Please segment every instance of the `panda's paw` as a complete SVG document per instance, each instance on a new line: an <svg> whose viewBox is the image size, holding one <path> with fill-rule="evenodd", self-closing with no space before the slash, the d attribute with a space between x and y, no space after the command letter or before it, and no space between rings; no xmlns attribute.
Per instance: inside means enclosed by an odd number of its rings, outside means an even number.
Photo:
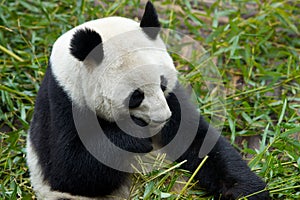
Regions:
<svg viewBox="0 0 300 200"><path fill-rule="evenodd" d="M229 188L223 187L221 190L219 195L216 195L214 199L221 200L234 200L238 199L257 200L270 200L268 191L265 191L264 188L265 186L259 183L258 184L252 183L255 185L241 184L236 184L233 186Z"/></svg>

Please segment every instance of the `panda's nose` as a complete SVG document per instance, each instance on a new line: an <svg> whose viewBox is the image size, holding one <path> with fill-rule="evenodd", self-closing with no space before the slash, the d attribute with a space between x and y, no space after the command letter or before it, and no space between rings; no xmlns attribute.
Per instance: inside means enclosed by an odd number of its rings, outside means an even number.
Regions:
<svg viewBox="0 0 300 200"><path fill-rule="evenodd" d="M159 110L161 111L156 114L157 115L152 115L151 120L150 118L151 122L151 123L158 124L166 123L170 119L172 114L170 110L168 109L164 110ZM163 111L165 112L162 112Z"/></svg>
<svg viewBox="0 0 300 200"><path fill-rule="evenodd" d="M170 118L172 114L165 98L164 93L161 92L156 95L152 96L151 99L149 97L151 103L149 103L149 117L152 124L157 125L162 124L168 121Z"/></svg>

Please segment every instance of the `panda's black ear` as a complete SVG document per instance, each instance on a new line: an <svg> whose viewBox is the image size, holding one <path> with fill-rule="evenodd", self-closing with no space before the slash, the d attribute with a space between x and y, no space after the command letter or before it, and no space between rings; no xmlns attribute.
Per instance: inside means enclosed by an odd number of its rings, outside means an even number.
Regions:
<svg viewBox="0 0 300 200"><path fill-rule="evenodd" d="M160 29L160 25L157 13L153 5L149 0L146 5L144 14L140 23L140 27L144 29L143 30L151 39L155 39L156 38L158 34Z"/></svg>
<svg viewBox="0 0 300 200"><path fill-rule="evenodd" d="M103 49L101 43L102 43L102 39L100 35L95 31L88 28L83 28L85 29L80 29L75 32L71 40L70 45L70 51L72 55L80 61L84 61L86 58L93 50L97 52L97 59L99 63L99 57L102 61L103 55Z"/></svg>

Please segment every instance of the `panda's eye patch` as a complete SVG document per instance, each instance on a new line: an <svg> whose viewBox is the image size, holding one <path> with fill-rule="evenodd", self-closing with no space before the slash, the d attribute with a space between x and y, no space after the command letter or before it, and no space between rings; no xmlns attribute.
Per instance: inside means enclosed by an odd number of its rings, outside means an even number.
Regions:
<svg viewBox="0 0 300 200"><path fill-rule="evenodd" d="M166 78L162 75L160 77L161 83L160 88L161 86L162 91L165 91L167 87L167 83L168 83Z"/></svg>
<svg viewBox="0 0 300 200"><path fill-rule="evenodd" d="M140 107L140 105L144 99L144 92L139 89L136 89L131 95L129 99L129 108L137 108L139 105Z"/></svg>

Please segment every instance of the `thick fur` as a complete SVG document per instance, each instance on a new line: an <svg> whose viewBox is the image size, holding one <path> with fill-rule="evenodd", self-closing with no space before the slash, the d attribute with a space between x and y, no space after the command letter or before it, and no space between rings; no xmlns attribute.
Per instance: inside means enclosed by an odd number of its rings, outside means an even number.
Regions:
<svg viewBox="0 0 300 200"><path fill-rule="evenodd" d="M245 161L243 161L237 151L222 137L220 137L217 143L214 147L212 151L208 154L209 158L196 176L199 181L199 185L207 189L210 193L215 195L215 198L224 200L231 199L235 199L256 192L263 190L265 186L265 183L249 169ZM177 95L177 97L171 93L167 100L172 113L172 117L169 123L161 131L163 145L168 144L173 139L176 134L179 124L183 123L188 125L196 122L192 120L199 120L199 124L197 134L193 142L186 152L177 160L179 161L187 160L183 167L183 168L194 171L202 160L198 156L201 145L205 136L208 132L212 135L218 134L200 115L196 112L194 107L186 100L185 104L179 104L177 99L178 96L185 95L184 91L179 87L174 90ZM269 199L267 191L247 198L250 200L258 200ZM190 118L184 121L180 120L181 116L180 109L184 110L190 113ZM190 135L189 130L186 130L185 134Z"/></svg>
<svg viewBox="0 0 300 200"><path fill-rule="evenodd" d="M146 87L142 88L145 93L145 100L140 108L150 109L156 117L162 117L166 118L170 113L167 106L163 92L158 92L160 87L160 76L163 75L168 81L167 87L165 94L171 91L174 87L177 81L175 68L172 60L167 51L163 42L159 37L154 40L148 38L137 22L129 19L118 17L109 17L88 22L76 27L64 34L55 42L50 59L52 66L52 71L58 82L62 86L74 103L80 106L88 105L89 108L99 110L98 115L113 122L117 116L113 115L111 104L116 111L115 115L125 113L127 108L123 107L124 101L135 89L131 86L142 85L147 85L150 83L154 83L153 87ZM93 58L88 58L82 62L69 53L70 47L65 41L71 41L73 37L80 29L91 29L98 33L101 37L103 42L101 48L103 48L104 55L100 66L95 65ZM145 110L134 109L135 115L143 115ZM132 67L139 66L136 68Z"/></svg>
<svg viewBox="0 0 300 200"><path fill-rule="evenodd" d="M198 154L204 138L208 131L212 134L217 134L199 114L178 82L176 76L177 72L162 40L158 37L149 37L149 33L144 31L137 22L125 18L111 17L85 23L71 30L63 35L55 42L46 74L39 90L27 145L27 160L30 171L32 184L39 199L55 200L62 199L108 199L129 198L129 174L109 167L101 163L88 152L79 138L74 122L72 111L72 106L82 109L91 109L96 111L99 123L106 135L114 144L123 149L131 152L144 153L150 152L156 144L165 146L174 139L182 122L186 127L197 125L197 134L192 143L177 161L188 160L183 167L193 172L201 161ZM265 189L265 183L253 173L249 169L247 165L225 139L221 137L211 152L207 161L196 177L199 181L199 185L205 188L217 198L225 200L238 198ZM128 111L131 102L130 114L138 125L141 122L159 126L161 130L156 139L134 137L127 134L119 128L115 121ZM148 14L144 19L143 26L148 27L151 16L155 18L153 24L158 26L158 20L153 5L148 3ZM112 159L119 159L120 164L124 160L108 150L99 146L100 151ZM262 192L247 199L253 200L268 199L268 192ZM190 138L191 130L181 130L181 139ZM172 158L172 152L182 150L185 146L178 146L178 149L170 149L166 151ZM189 118L182 118L182 110L189 114ZM90 45L86 46L81 41L86 41ZM91 35L93 40L85 39ZM87 51L93 51L88 55ZM133 97L137 99L131 101Z"/></svg>

